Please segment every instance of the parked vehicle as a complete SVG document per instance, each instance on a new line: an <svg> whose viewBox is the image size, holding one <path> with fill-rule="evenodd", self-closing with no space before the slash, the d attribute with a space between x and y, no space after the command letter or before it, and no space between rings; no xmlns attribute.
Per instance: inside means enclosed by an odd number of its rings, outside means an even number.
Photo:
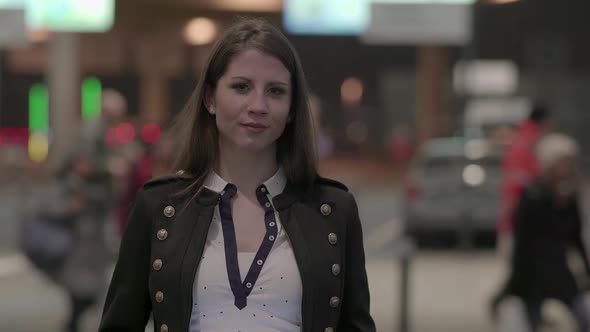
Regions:
<svg viewBox="0 0 590 332"><path fill-rule="evenodd" d="M404 190L405 228L407 234L416 238L420 242L427 238L443 241L455 240L462 245L473 245L481 235L493 238L499 211L499 189L501 165L500 153L488 142L480 139L472 140L460 137L434 139L425 143L418 151L412 163Z"/></svg>

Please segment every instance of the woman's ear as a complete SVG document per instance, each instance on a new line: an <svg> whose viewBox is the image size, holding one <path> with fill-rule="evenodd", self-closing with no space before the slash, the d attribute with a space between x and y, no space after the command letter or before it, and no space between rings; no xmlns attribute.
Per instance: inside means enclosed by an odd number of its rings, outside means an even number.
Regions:
<svg viewBox="0 0 590 332"><path fill-rule="evenodd" d="M204 103L207 110L211 115L215 115L215 107L213 99L213 93L212 89L208 86L205 88L204 97Z"/></svg>

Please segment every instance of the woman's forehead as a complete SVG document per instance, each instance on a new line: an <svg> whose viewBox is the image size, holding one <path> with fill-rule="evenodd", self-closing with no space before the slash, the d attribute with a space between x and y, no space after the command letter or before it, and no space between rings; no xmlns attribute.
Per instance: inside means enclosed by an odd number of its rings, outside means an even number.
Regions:
<svg viewBox="0 0 590 332"><path fill-rule="evenodd" d="M273 55L253 48L251 48L240 52L233 56L228 65L228 67L224 76L231 78L262 79L268 80L281 81L287 84L289 83L291 74L282 62L282 61Z"/></svg>

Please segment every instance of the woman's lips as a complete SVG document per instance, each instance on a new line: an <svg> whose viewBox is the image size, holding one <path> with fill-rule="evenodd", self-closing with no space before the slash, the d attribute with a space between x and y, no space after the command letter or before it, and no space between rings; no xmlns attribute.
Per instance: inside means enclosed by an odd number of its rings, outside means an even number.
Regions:
<svg viewBox="0 0 590 332"><path fill-rule="evenodd" d="M247 130L251 132L258 133L262 132L268 128L269 127L259 123L245 123L247 124L242 124Z"/></svg>

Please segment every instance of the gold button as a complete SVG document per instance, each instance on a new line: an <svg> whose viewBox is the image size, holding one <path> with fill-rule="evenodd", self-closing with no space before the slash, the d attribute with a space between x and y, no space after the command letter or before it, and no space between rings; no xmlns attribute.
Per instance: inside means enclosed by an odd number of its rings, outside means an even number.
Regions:
<svg viewBox="0 0 590 332"><path fill-rule="evenodd" d="M164 229L160 229L157 234L157 238L162 241L166 239L168 236L168 232Z"/></svg>
<svg viewBox="0 0 590 332"><path fill-rule="evenodd" d="M155 299L157 303L162 303L164 299L164 293L160 291L157 291L155 295Z"/></svg>
<svg viewBox="0 0 590 332"><path fill-rule="evenodd" d="M325 328L324 332L334 332L334 329L332 327L329 327Z"/></svg>
<svg viewBox="0 0 590 332"><path fill-rule="evenodd" d="M331 298L329 303L332 308L337 308L339 305L340 301L339 297L337 297L335 296Z"/></svg>
<svg viewBox="0 0 590 332"><path fill-rule="evenodd" d="M170 206L166 206L163 212L165 216L169 218L175 215L175 211L174 207Z"/></svg>
<svg viewBox="0 0 590 332"><path fill-rule="evenodd" d="M169 332L169 329L167 325L166 324L162 324L160 327L160 332Z"/></svg>
<svg viewBox="0 0 590 332"><path fill-rule="evenodd" d="M322 215L327 216L331 214L332 210L331 206L329 204L323 203L320 208L320 213L321 211Z"/></svg>
<svg viewBox="0 0 590 332"><path fill-rule="evenodd" d="M330 233L328 236L328 240L330 244L334 245L336 244L338 240L337 239L337 235L334 233Z"/></svg>
<svg viewBox="0 0 590 332"><path fill-rule="evenodd" d="M338 264L333 264L331 269L334 276L338 276L340 274L341 270L340 265Z"/></svg>
<svg viewBox="0 0 590 332"><path fill-rule="evenodd" d="M153 269L157 271L161 270L163 263L161 259L156 259L155 261L154 259L153 265Z"/></svg>

